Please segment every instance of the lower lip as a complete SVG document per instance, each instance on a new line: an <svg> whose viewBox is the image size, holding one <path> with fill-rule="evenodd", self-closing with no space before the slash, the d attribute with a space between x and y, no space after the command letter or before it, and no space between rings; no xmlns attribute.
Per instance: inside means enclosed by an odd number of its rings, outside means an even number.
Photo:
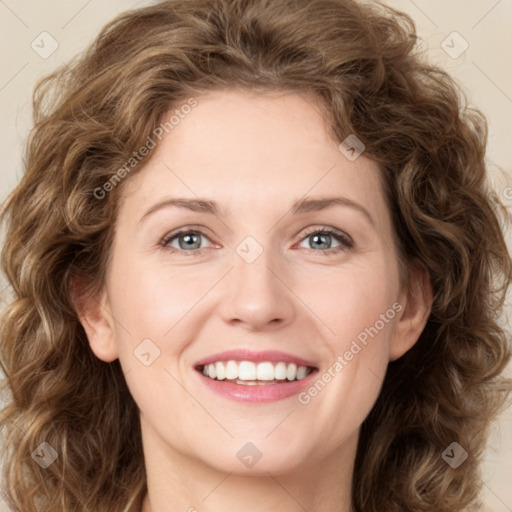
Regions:
<svg viewBox="0 0 512 512"><path fill-rule="evenodd" d="M309 386L318 370L314 370L309 375L302 379L293 381L275 384L262 384L250 385L238 384L222 380L221 381L208 378L201 373L197 372L202 382L207 386L215 393L233 400L243 402L272 402L284 399L298 394Z"/></svg>

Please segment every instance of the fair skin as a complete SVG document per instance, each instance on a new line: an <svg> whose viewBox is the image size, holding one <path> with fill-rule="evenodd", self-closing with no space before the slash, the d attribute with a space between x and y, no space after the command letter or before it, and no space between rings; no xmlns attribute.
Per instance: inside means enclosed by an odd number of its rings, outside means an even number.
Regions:
<svg viewBox="0 0 512 512"><path fill-rule="evenodd" d="M410 296L400 286L397 253L393 242L391 217L382 190L377 165L363 155L351 162L338 148L313 101L295 93L259 94L226 90L196 96L199 105L162 140L143 169L125 181L103 296L86 301L80 316L94 354L105 362L120 360L131 393L139 408L148 486L142 512L190 511L213 512L278 510L320 512L350 511L350 489L360 426L377 399L389 361L400 357L416 343L430 312L432 293L425 272L412 271ZM330 369L331 378L321 391L300 402L297 393L270 401L240 400L212 391L196 364L203 358L231 349L278 351L312 362L314 374L308 376L306 391ZM168 205L145 214L163 200L178 198L215 200L219 209L216 215ZM291 206L299 199L341 196L346 204L295 213ZM349 361L344 355L366 328L378 325L378 332ZM159 349L159 357L146 366L133 352L146 339L145 354ZM236 454L244 447L254 456L254 445L262 456L251 468ZM191 243L190 234L169 240L166 248L161 240L181 228L201 232ZM342 234L341 240L329 234L310 236L309 231L328 227ZM263 252L250 263L242 255L259 249ZM339 355L345 358L342 371L332 371ZM243 241L250 235L259 247ZM236 389L255 389L241 383ZM286 386L290 384L274 383L266 386Z"/></svg>

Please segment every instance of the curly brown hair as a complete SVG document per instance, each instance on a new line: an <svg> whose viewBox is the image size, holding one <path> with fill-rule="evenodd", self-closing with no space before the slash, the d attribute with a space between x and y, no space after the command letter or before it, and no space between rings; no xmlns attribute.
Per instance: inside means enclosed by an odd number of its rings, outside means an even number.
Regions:
<svg viewBox="0 0 512 512"><path fill-rule="evenodd" d="M417 50L415 27L409 16L376 2L366 5L353 0L169 0L121 15L105 27L85 54L38 83L34 95L34 126L26 148L25 173L5 205L1 220L7 227L1 263L13 289L13 298L3 315L0 334L0 354L10 401L0 414L4 438L4 488L9 505L17 511L83 511L106 512L138 510L146 488L138 409L128 390L119 361L108 364L93 356L72 299L72 283L81 278L91 294L102 290L123 182L99 201L95 195L145 141L172 106L206 90L225 87L259 91L282 90L312 93L320 100L335 141L354 133L366 145L365 155L379 164L394 222L396 242L405 269L414 263L428 269L434 293L432 312L419 341L403 357L390 363L378 400L362 426L352 487L354 512L457 511L470 507L478 510L479 466L491 423L505 403L512 383L500 375L510 357L509 341L498 320L511 277L511 261L503 236L506 211L488 184L484 158L487 136L486 118L468 105L461 90L444 71L425 62ZM44 471L30 455L45 440L62 455ZM440 455L455 440L470 454L457 470L449 466Z"/></svg>

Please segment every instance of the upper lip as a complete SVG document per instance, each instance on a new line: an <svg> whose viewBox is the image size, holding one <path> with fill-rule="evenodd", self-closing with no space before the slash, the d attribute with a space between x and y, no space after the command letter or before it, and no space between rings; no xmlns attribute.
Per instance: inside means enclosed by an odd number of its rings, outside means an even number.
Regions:
<svg viewBox="0 0 512 512"><path fill-rule="evenodd" d="M291 354L279 351L269 350L271 351L255 351L247 349L235 349L214 354L198 361L195 366L199 367L221 361L227 361L231 360L240 361L265 362L271 362L275 363L279 362L294 363L298 366L308 366L316 369L316 365L312 362Z"/></svg>

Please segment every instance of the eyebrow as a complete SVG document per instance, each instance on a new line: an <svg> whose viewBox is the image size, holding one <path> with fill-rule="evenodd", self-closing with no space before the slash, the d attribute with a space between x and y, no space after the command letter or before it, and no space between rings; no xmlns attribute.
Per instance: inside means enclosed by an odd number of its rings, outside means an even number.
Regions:
<svg viewBox="0 0 512 512"><path fill-rule="evenodd" d="M345 206L355 209L364 215L371 225L375 227L375 222L369 211L360 204L348 198L342 197L321 197L317 198L306 198L296 201L293 205L291 210L292 214L303 213L314 211L319 211L332 206Z"/></svg>
<svg viewBox="0 0 512 512"><path fill-rule="evenodd" d="M297 200L294 202L290 211L293 214L297 214L323 210L332 206L341 206L350 207L362 213L371 225L375 227L375 221L366 208L351 199L343 197L310 197ZM220 209L215 201L199 198L195 199L191 198L167 198L150 207L144 214L139 221L139 223L143 221L153 213L164 208L173 207L177 207L187 209L195 212L211 214L217 216L220 214Z"/></svg>

